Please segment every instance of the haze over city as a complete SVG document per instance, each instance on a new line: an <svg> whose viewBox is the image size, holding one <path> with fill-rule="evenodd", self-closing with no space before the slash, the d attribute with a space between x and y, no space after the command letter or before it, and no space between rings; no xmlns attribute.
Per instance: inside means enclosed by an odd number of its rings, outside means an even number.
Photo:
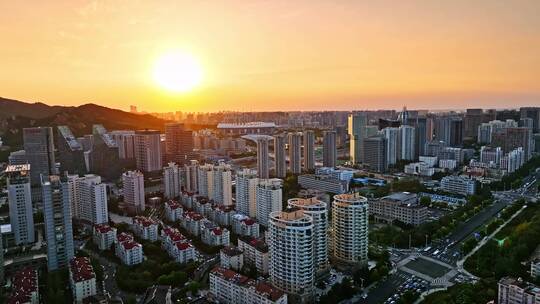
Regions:
<svg viewBox="0 0 540 304"><path fill-rule="evenodd" d="M0 93L3 97L33 102L38 101L53 105L77 105L90 102L125 110L132 104L146 112L243 110L248 111L305 110L398 109L407 104L409 108L444 109L463 109L472 104L478 107L499 108L536 105L540 93L540 3L536 1L332 1L159 1L101 1L5 2L0 3L0 34L2 41L0 52ZM170 53L187 55L196 66L196 84L178 91L156 81L155 70L159 61Z"/></svg>

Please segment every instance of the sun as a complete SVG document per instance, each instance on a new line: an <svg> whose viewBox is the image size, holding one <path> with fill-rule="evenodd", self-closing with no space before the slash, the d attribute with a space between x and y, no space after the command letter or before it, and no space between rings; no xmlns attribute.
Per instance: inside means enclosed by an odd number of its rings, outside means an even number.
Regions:
<svg viewBox="0 0 540 304"><path fill-rule="evenodd" d="M176 92L187 92L192 90L198 86L201 82L203 77L202 67L201 66L196 58L188 54L180 52L174 52L162 56L156 61L153 72L154 80L162 87L168 90Z"/></svg>

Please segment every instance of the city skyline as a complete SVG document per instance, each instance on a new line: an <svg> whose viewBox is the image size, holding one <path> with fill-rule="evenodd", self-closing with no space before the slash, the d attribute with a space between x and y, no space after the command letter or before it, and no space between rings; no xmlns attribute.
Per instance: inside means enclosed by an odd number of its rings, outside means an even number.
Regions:
<svg viewBox="0 0 540 304"><path fill-rule="evenodd" d="M540 88L536 80L539 76L540 26L537 16L540 4L531 0L510 3L480 2L472 4L464 2L438 3L415 1L404 3L328 3L316 1L295 3L275 2L227 3L165 2L158 5L150 2L118 3L95 1L85 3L60 1L50 4L1 4L0 32L7 43L0 53L1 96L32 102L40 101L53 105L77 105L91 102L125 111L132 104L147 112L229 110L237 111L304 110L322 110L400 109L406 104L409 108L460 109L471 106L490 108L517 107L537 104ZM188 92L172 92L157 84L153 77L154 65L166 54L175 51L187 52L202 66L202 82Z"/></svg>

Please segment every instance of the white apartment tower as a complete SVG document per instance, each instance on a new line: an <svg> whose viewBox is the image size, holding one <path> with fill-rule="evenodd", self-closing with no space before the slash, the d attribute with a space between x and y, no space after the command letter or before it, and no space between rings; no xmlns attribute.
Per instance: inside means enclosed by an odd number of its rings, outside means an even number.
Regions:
<svg viewBox="0 0 540 304"><path fill-rule="evenodd" d="M226 205L232 205L232 174L231 167L223 162L220 162L217 166L210 164L206 164L198 167L198 185L199 195L206 196L219 204Z"/></svg>
<svg viewBox="0 0 540 304"><path fill-rule="evenodd" d="M85 221L94 225L108 223L108 216L107 199L106 184L102 183L100 175L88 174L82 177L74 175L68 175L67 179L69 198L72 209L72 217Z"/></svg>
<svg viewBox="0 0 540 304"><path fill-rule="evenodd" d="M268 226L269 215L271 212L278 211L282 210L282 179L264 179L259 181L259 183L256 188L256 216L257 220L261 225Z"/></svg>
<svg viewBox="0 0 540 304"><path fill-rule="evenodd" d="M327 236L328 224L328 212L326 203L314 197L310 198L294 198L288 200L288 207L300 209L307 215L313 218L314 256L314 263L315 271L324 270L328 268L328 240Z"/></svg>
<svg viewBox="0 0 540 304"><path fill-rule="evenodd" d="M400 130L401 151L401 155L400 159L407 160L411 160L411 161L415 159L415 127L404 125L399 128Z"/></svg>
<svg viewBox="0 0 540 304"><path fill-rule="evenodd" d="M250 217L256 217L257 213L256 194L256 190L259 180L257 177L257 172L254 170L248 169L244 169L236 173L236 210L241 213Z"/></svg>
<svg viewBox="0 0 540 304"><path fill-rule="evenodd" d="M368 199L356 193L345 194L335 195L332 207L332 219L333 239L331 251L332 255L337 259L344 262L355 263L367 263L368 255Z"/></svg>
<svg viewBox="0 0 540 304"><path fill-rule="evenodd" d="M315 136L314 131L310 130L309 130L304 131L303 143L304 149L303 153L304 157L303 163L304 161L304 169L305 171L314 170L315 168Z"/></svg>
<svg viewBox="0 0 540 304"><path fill-rule="evenodd" d="M144 180L144 176L142 172L138 171L129 171L122 174L124 202L136 210L141 211L145 211L145 203Z"/></svg>
<svg viewBox="0 0 540 304"><path fill-rule="evenodd" d="M35 241L33 216L31 194L30 164L25 164L21 165L8 165L4 173L7 175L7 185L9 208L9 214L10 222L15 239L16 245L33 243Z"/></svg>
<svg viewBox="0 0 540 304"><path fill-rule="evenodd" d="M301 174L301 150L302 132L296 132L294 133L289 133L289 143L288 147L289 151L289 170L294 174Z"/></svg>
<svg viewBox="0 0 540 304"><path fill-rule="evenodd" d="M270 279L273 285L287 293L298 295L305 302L309 302L313 292L315 275L313 247L314 241L314 230L313 219L301 210L292 208L285 211L278 211L270 213L269 226L269 246L270 258L269 269Z"/></svg>
<svg viewBox="0 0 540 304"><path fill-rule="evenodd" d="M135 146L135 157L136 161L137 169L143 172L151 172L158 171L162 169L162 161L161 140L161 136L159 131L153 130L141 130L135 132L135 136L134 140Z"/></svg>
<svg viewBox="0 0 540 304"><path fill-rule="evenodd" d="M399 128L388 127L383 129L384 138L386 139L386 159L388 165L394 165L398 162L396 161L401 158L401 149L400 145L401 143L400 136L400 132Z"/></svg>
<svg viewBox="0 0 540 304"><path fill-rule="evenodd" d="M181 174L181 170L178 165L173 162L169 162L168 166L163 168L163 186L164 194L165 198L170 199L176 198L176 197L180 196L181 190L182 178Z"/></svg>

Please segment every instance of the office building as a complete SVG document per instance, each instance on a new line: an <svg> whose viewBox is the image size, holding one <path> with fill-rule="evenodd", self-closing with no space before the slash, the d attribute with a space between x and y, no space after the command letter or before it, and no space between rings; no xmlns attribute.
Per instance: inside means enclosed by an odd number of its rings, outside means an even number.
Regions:
<svg viewBox="0 0 540 304"><path fill-rule="evenodd" d="M516 279L511 277L504 277L499 280L498 285L498 289L497 304L540 304L540 287L533 284L525 281L521 278Z"/></svg>
<svg viewBox="0 0 540 304"><path fill-rule="evenodd" d="M105 179L111 180L116 179L121 175L122 166L119 159L119 150L116 142L102 125L97 124L92 126L92 135L88 137L89 150L85 150L85 160L87 160L87 167L89 168L88 172L96 174L103 177Z"/></svg>
<svg viewBox="0 0 540 304"><path fill-rule="evenodd" d="M167 199L172 199L180 196L182 188L182 170L177 164L173 162L169 162L168 166L163 168L163 183L164 197Z"/></svg>
<svg viewBox="0 0 540 304"><path fill-rule="evenodd" d="M400 141L401 145L400 152L401 150L401 155L399 159L412 161L415 160L415 154L416 156L415 147L415 128L410 126L405 125L400 127L399 132L400 130Z"/></svg>
<svg viewBox="0 0 540 304"><path fill-rule="evenodd" d="M259 224L264 226L268 226L268 222L270 213L276 211L280 211L282 208L282 179L264 179L260 180L256 188L256 217Z"/></svg>
<svg viewBox="0 0 540 304"><path fill-rule="evenodd" d="M288 206L293 209L296 208L301 210L313 219L313 238L314 246L313 244L314 266L316 271L326 270L328 267L328 239L327 235L328 225L328 211L326 203L314 197L310 198L294 198L288 200Z"/></svg>
<svg viewBox="0 0 540 304"><path fill-rule="evenodd" d="M256 281L232 270L220 267L216 267L210 271L209 280L210 298L220 303L237 304L284 304L288 303L287 298L287 294L277 289L270 284L262 280Z"/></svg>
<svg viewBox="0 0 540 304"><path fill-rule="evenodd" d="M365 137L367 137L365 128L367 124L367 115L364 113L360 113L358 114L350 114L348 118L348 132L350 143L350 158L352 163L359 163L363 161L363 154L362 150L363 146L362 144Z"/></svg>
<svg viewBox="0 0 540 304"><path fill-rule="evenodd" d="M337 136L335 131L324 131L323 136L323 167L335 167L337 163L337 149L336 136Z"/></svg>
<svg viewBox="0 0 540 304"><path fill-rule="evenodd" d="M333 237L331 253L337 260L348 263L367 263L368 257L368 202L366 198L356 193L343 194L335 195L332 207L332 223Z"/></svg>
<svg viewBox="0 0 540 304"><path fill-rule="evenodd" d="M33 243L35 240L33 214L31 192L31 168L29 164L25 164L23 165L8 165L5 171L7 178L7 190L9 206L9 217L12 231L13 231L16 245L27 244Z"/></svg>
<svg viewBox="0 0 540 304"><path fill-rule="evenodd" d="M342 169L336 169L332 167L320 167L315 170L316 175L330 175L332 178L344 181L350 182L354 176L354 171L350 170Z"/></svg>
<svg viewBox="0 0 540 304"><path fill-rule="evenodd" d="M308 174L298 175L298 183L302 188L307 189L314 189L326 192L339 194L347 192L349 189L349 182L345 180L338 179L326 174L320 175Z"/></svg>
<svg viewBox="0 0 540 304"><path fill-rule="evenodd" d="M60 163L60 172L65 172L67 171L72 174L77 174L81 175L86 173L87 169L85 163L83 146L78 142L76 138L71 131L68 126L57 126L57 140L56 140L58 151L58 160Z"/></svg>
<svg viewBox="0 0 540 304"><path fill-rule="evenodd" d="M189 163L187 162L193 158L193 151L194 143L193 138L192 131L186 129L183 123L165 123L165 130L166 150L165 152L167 161L174 162L179 165L183 165Z"/></svg>
<svg viewBox="0 0 540 304"><path fill-rule="evenodd" d="M19 151L14 151L9 154L8 159L8 164L11 165L18 165L27 164L28 162L26 158L26 152L23 150L17 150Z"/></svg>
<svg viewBox="0 0 540 304"><path fill-rule="evenodd" d="M310 302L314 288L315 271L314 262L315 257L314 252L314 226L312 217L308 216L302 210L294 208L289 208L284 211L278 211L270 213L268 239L270 256L269 273L272 284L284 292L295 295L301 298L303 302Z"/></svg>
<svg viewBox="0 0 540 304"><path fill-rule="evenodd" d="M415 163L411 163L404 166L404 172L405 174L421 176L426 176L430 177L431 176L435 173L435 169L427 163L425 162L413 162Z"/></svg>
<svg viewBox="0 0 540 304"><path fill-rule="evenodd" d="M294 133L288 133L289 165L289 171L294 174L301 174L301 149L302 133L298 132Z"/></svg>
<svg viewBox="0 0 540 304"><path fill-rule="evenodd" d="M303 141L304 151L303 155L304 171L308 171L316 169L315 168L315 136L314 131L310 130L305 130L303 136Z"/></svg>
<svg viewBox="0 0 540 304"><path fill-rule="evenodd" d="M265 179L269 178L269 141L271 137L261 136L256 139L257 147L257 169L258 177Z"/></svg>
<svg viewBox="0 0 540 304"><path fill-rule="evenodd" d="M491 123L483 123L478 126L477 137L477 143L482 144L487 144L491 143L492 137L492 127L493 127Z"/></svg>
<svg viewBox="0 0 540 304"><path fill-rule="evenodd" d="M53 132L51 127L32 127L32 128L23 128L23 142L26 160L31 165L31 185L40 185L41 181L40 176L42 175L46 176L56 174L55 163L54 147Z"/></svg>
<svg viewBox="0 0 540 304"><path fill-rule="evenodd" d="M399 128L388 127L382 130L385 139L386 145L386 159L387 165L395 165L398 159L401 159L401 140L400 136L401 134Z"/></svg>
<svg viewBox="0 0 540 304"><path fill-rule="evenodd" d="M257 172L250 169L244 168L243 170L237 171L236 176L236 210L242 214L247 215L251 217L256 217L257 210L256 197L256 190L259 180L257 177Z"/></svg>
<svg viewBox="0 0 540 304"><path fill-rule="evenodd" d="M375 220L392 224L395 220L410 225L417 226L428 220L428 208L418 203L417 195L413 193L403 192L395 193L379 199L374 199L369 201L369 213L374 216Z"/></svg>
<svg viewBox="0 0 540 304"><path fill-rule="evenodd" d="M286 137L284 134L274 135L274 145L275 167L275 176L279 178L284 178L287 172L286 155Z"/></svg>
<svg viewBox="0 0 540 304"><path fill-rule="evenodd" d="M476 189L476 185L474 180L466 177L461 176L457 176L451 175L453 176L446 176L441 179L441 190L452 193L460 194L465 196L474 194Z"/></svg>
<svg viewBox="0 0 540 304"><path fill-rule="evenodd" d="M124 160L135 161L135 131L127 130L116 130L109 133L113 140L115 141L118 148L119 158L120 160Z"/></svg>
<svg viewBox="0 0 540 304"><path fill-rule="evenodd" d="M473 138L477 136L478 127L479 127L483 120L483 110L479 108L475 108L477 109L467 109L463 120L463 129L464 137Z"/></svg>
<svg viewBox="0 0 540 304"><path fill-rule="evenodd" d="M71 260L69 264L69 280L72 293L73 302L78 304L83 303L83 300L89 297L93 296L97 294L96 281L96 275L92 266L89 258L85 257L76 257Z"/></svg>
<svg viewBox="0 0 540 304"><path fill-rule="evenodd" d="M122 177L123 190L124 202L131 208L136 211L145 211L145 201L144 180L144 176L142 172L138 171L128 171L123 174Z"/></svg>
<svg viewBox="0 0 540 304"><path fill-rule="evenodd" d="M161 140L161 136L159 131L153 130L140 130L135 132L135 136L134 140L135 144L135 150L136 168L143 172L153 172L158 171L162 169L162 161Z"/></svg>
<svg viewBox="0 0 540 304"><path fill-rule="evenodd" d="M198 186L199 194L213 200L218 204L223 205L232 205L232 174L231 167L223 162L219 162L219 165L207 164L198 167Z"/></svg>
<svg viewBox="0 0 540 304"><path fill-rule="evenodd" d="M364 164L371 170L377 172L385 172L388 167L386 160L386 140L384 137L374 136L373 137L365 138L363 142Z"/></svg>
<svg viewBox="0 0 540 304"><path fill-rule="evenodd" d="M68 186L66 181L62 180L58 175L52 175L47 177L43 176L41 185L44 210L44 221L45 239L47 243L47 263L49 271L53 271L67 266L69 261L74 257L73 230L72 228L71 207L69 200Z"/></svg>
<svg viewBox="0 0 540 304"><path fill-rule="evenodd" d="M453 147L455 147L462 146L463 142L463 123L462 119L458 118L455 118L450 120L450 138L449 145Z"/></svg>

